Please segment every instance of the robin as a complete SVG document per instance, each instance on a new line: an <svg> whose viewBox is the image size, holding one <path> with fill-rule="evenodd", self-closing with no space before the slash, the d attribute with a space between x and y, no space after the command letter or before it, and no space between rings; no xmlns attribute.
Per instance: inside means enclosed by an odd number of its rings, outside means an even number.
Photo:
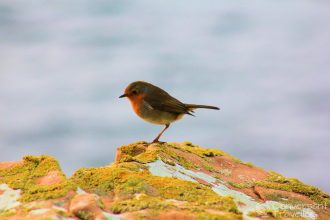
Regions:
<svg viewBox="0 0 330 220"><path fill-rule="evenodd" d="M152 143L159 142L159 139L166 129L168 129L171 123L178 120L182 118L185 114L193 116L194 109L201 108L219 110L219 108L214 106L191 104L187 104L183 103L172 96L162 89L156 86L146 82L142 81L137 81L128 85L125 90L124 94L119 97L120 98L127 97L129 100L135 113L144 120L151 123L161 125L165 125L165 127L157 136Z"/></svg>

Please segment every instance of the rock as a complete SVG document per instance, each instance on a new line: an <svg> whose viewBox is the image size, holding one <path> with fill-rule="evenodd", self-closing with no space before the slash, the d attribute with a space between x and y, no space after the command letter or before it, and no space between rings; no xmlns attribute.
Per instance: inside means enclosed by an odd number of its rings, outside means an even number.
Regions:
<svg viewBox="0 0 330 220"><path fill-rule="evenodd" d="M73 190L77 187L68 179L67 179L59 166L57 161L53 157L43 155L38 157L34 156L26 156L23 158L23 162L16 163L16 164L5 169L0 169L0 183L4 183L8 185L14 189L20 189L22 193L20 200L26 202L43 199L51 199L56 198L67 195L70 190Z"/></svg>
<svg viewBox="0 0 330 220"><path fill-rule="evenodd" d="M17 166L21 164L23 164L23 160L19 161L12 161L4 162L0 162L0 170L3 170L8 169L12 167Z"/></svg>
<svg viewBox="0 0 330 220"><path fill-rule="evenodd" d="M44 176L36 178L35 182L36 182L37 185L42 186L49 186L57 184L60 184L62 179L62 175L60 171L56 170L52 170L54 171L50 171Z"/></svg>
<svg viewBox="0 0 330 220"><path fill-rule="evenodd" d="M330 196L315 187L307 185L296 179L285 177L277 173L267 171L244 162L220 150L203 148L189 142L179 143L159 143L149 144L145 142L138 142L117 148L116 161L111 165L102 167L78 169L70 178L66 177L55 159L49 156L25 156L21 162L0 162L0 219L116 219L221 219L276 218L280 219L303 218L312 220L317 219L330 219Z"/></svg>
<svg viewBox="0 0 330 220"><path fill-rule="evenodd" d="M196 220L197 218L190 214L190 215L186 213L177 211L170 211L168 212L164 212L162 213L158 216L157 217L158 220L169 220L167 219L176 220Z"/></svg>
<svg viewBox="0 0 330 220"><path fill-rule="evenodd" d="M101 220L106 219L102 212L102 210L99 206L99 201L98 197L94 194L82 193L84 194L79 194L74 197L71 201L69 211L76 216L81 219L87 219L85 220L93 219L97 219Z"/></svg>

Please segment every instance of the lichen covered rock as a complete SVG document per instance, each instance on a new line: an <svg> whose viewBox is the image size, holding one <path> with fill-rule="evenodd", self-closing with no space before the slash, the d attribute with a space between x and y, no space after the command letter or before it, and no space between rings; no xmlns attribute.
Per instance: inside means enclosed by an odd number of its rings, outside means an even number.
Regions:
<svg viewBox="0 0 330 220"><path fill-rule="evenodd" d="M48 156L25 156L22 161L0 163L0 219L38 218L43 219L154 219L248 219L269 218L286 219L290 218L307 219L330 219L330 197L319 189L305 184L296 179L288 178L274 172L269 172L257 167L250 163L245 163L220 150L203 148L189 142L179 143L154 143L138 142L118 148L115 162L110 165L102 167L78 169L69 179L62 172L56 160Z"/></svg>
<svg viewBox="0 0 330 220"><path fill-rule="evenodd" d="M68 192L75 189L75 185L71 181L66 178L59 165L57 161L53 158L49 156L25 156L21 162L15 164L10 162L11 166L5 166L6 162L1 166L0 164L0 183L4 183L13 189L21 189L21 197L18 199L23 202L28 202L37 200L48 199L54 199L63 196L67 195Z"/></svg>

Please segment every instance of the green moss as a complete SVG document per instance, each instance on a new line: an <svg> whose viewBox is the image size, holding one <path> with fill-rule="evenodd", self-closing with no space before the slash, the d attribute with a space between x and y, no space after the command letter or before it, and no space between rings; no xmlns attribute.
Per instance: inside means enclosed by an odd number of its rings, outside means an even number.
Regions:
<svg viewBox="0 0 330 220"><path fill-rule="evenodd" d="M11 188L16 189L22 189L22 194L19 201L27 202L42 199L52 199L60 197L65 195L71 190L76 188L72 183L72 182L67 179L61 170L57 161L53 158L49 156L44 155L40 156L25 156L22 163L8 169L0 170L0 183L4 183L8 184ZM47 186L39 185L36 182L37 178L42 177L47 175L51 171L58 171L61 178L60 183L55 184Z"/></svg>
<svg viewBox="0 0 330 220"><path fill-rule="evenodd" d="M130 162L134 161L134 158L132 156L128 155L124 155L123 158L122 156L119 162L122 163L126 162Z"/></svg>
<svg viewBox="0 0 330 220"><path fill-rule="evenodd" d="M143 164L135 162L126 162L128 163L123 162L125 163L120 163L116 165L119 169L120 168L126 169L132 171L136 171L147 170L148 168Z"/></svg>
<svg viewBox="0 0 330 220"><path fill-rule="evenodd" d="M165 177L154 177L147 180L148 183L159 191L161 197L168 199L172 199L189 202L191 204L196 204L196 207L203 209L214 209L219 210L232 211L236 212L237 208L232 199L228 197L220 197L213 191L208 187L194 182L186 181Z"/></svg>
<svg viewBox="0 0 330 220"><path fill-rule="evenodd" d="M212 162L208 159L217 156L225 156L231 159L235 162L238 163L242 163L242 161L237 158L234 157L221 150L217 149L205 148L203 148L197 145L195 145L190 142L184 142L183 144L171 143L166 144L170 146L170 147L196 155L202 158L207 162ZM209 166L208 168L205 168L208 170Z"/></svg>
<svg viewBox="0 0 330 220"><path fill-rule="evenodd" d="M301 199L296 198L292 197L289 197L282 194L274 193L269 193L264 195L266 199L266 200L270 200L280 202L284 204L295 205L299 205L304 204Z"/></svg>
<svg viewBox="0 0 330 220"><path fill-rule="evenodd" d="M274 201L281 202L288 200L288 197L281 194L273 193L268 193L263 196L267 199L265 200L270 200Z"/></svg>
<svg viewBox="0 0 330 220"><path fill-rule="evenodd" d="M220 156L229 155L223 151L216 149L203 148L197 145L195 145L190 142L184 142L184 145L172 143L170 145L175 148L183 150L187 152L192 153L201 157L209 157Z"/></svg>
<svg viewBox="0 0 330 220"><path fill-rule="evenodd" d="M306 218L297 217L297 215L295 211L297 211L298 210L290 209L281 209L277 210L269 209L259 209L261 210L254 211L250 211L248 214L248 216L255 217L265 218L270 217L276 219L284 219L282 218L288 219L286 218L293 219L304 219Z"/></svg>
<svg viewBox="0 0 330 220"><path fill-rule="evenodd" d="M256 181L255 184L259 186L262 186L267 188L276 189L282 190L290 192L294 192L302 194L307 196L311 199L317 203L322 204L330 205L330 196L326 194L319 189L313 186L308 185L303 183L297 179L293 178L289 178L282 176L282 175L275 172L270 172L267 179L263 181Z"/></svg>
<svg viewBox="0 0 330 220"><path fill-rule="evenodd" d="M140 154L133 158L133 160L141 163L148 163L156 161L158 158L158 152L159 154L158 150L151 150L146 152L145 152L141 154Z"/></svg>
<svg viewBox="0 0 330 220"><path fill-rule="evenodd" d="M120 147L118 150L122 154L123 154L119 162L121 163L123 162L127 162L136 161L140 163L148 163L154 161L158 159L158 153L157 149L155 150L150 150L146 151L149 145L145 142L139 142Z"/></svg>
<svg viewBox="0 0 330 220"><path fill-rule="evenodd" d="M177 163L187 169L195 169L199 168L198 166L191 161L186 159L186 158L179 155L175 155L177 156L172 156L172 159L176 161Z"/></svg>
<svg viewBox="0 0 330 220"><path fill-rule="evenodd" d="M116 179L120 179L121 175L127 170L126 168L122 168L120 167L114 168L115 165L111 165L113 166L94 168L82 168L76 171L71 178L71 180L77 184L78 186L87 191L91 191L100 194L106 193L114 190L114 183Z"/></svg>
<svg viewBox="0 0 330 220"><path fill-rule="evenodd" d="M81 169L75 172L71 180L85 190L100 194L114 192L116 196L119 200L113 204L112 209L115 213L120 213L128 211L139 210L147 208L159 210L174 207L166 200L175 200L187 202L188 206L185 208L191 211L201 211L207 209L211 209L234 213L239 213L233 199L228 197L222 197L217 194L209 187L193 182L181 180L173 178L154 176L150 174L148 170L142 169L133 169L125 163L126 165L117 164L107 167L97 168ZM144 195L142 197L137 195Z"/></svg>
<svg viewBox="0 0 330 220"><path fill-rule="evenodd" d="M198 166L191 161L180 155L175 151L175 148L173 148L173 145L168 144L164 144L160 146L159 154L160 158L164 160L169 160L182 166L186 168L187 169L195 169L199 168Z"/></svg>
<svg viewBox="0 0 330 220"><path fill-rule="evenodd" d="M147 146L147 144L144 144L136 146L133 144L124 146L118 149L124 154L119 162L126 162L135 161L140 163L144 163L144 164L156 161L159 158L165 162L171 165L179 164L184 167L188 169L194 169L198 168L198 166L175 152L173 146L166 143L154 143L154 144ZM151 149L146 150L147 148L151 147Z"/></svg>
<svg viewBox="0 0 330 220"><path fill-rule="evenodd" d="M234 162L239 164L243 163L240 159L233 157L230 158L234 161Z"/></svg>
<svg viewBox="0 0 330 220"><path fill-rule="evenodd" d="M92 217L94 217L92 212L90 212L83 210L79 210L76 214L76 215L79 219L84 220L95 219Z"/></svg>
<svg viewBox="0 0 330 220"><path fill-rule="evenodd" d="M130 175L126 177L124 181L116 186L115 192L118 197L123 198L131 198L138 194L142 193L151 196L159 196L159 193L157 189L156 189L152 186L148 184L142 176L138 175Z"/></svg>
<svg viewBox="0 0 330 220"><path fill-rule="evenodd" d="M124 191L128 192L132 194L138 193L146 191L146 184L145 184L143 179L139 178L129 178L128 180L121 185L116 188L120 190L118 191Z"/></svg>
<svg viewBox="0 0 330 220"><path fill-rule="evenodd" d="M135 161L141 163L147 163L152 162L158 159L158 154L159 152L157 148L152 150L147 150L148 144L144 142L140 143L139 141L137 144L132 144L123 146L118 149L122 154L124 154L121 158L119 162L128 162Z"/></svg>
<svg viewBox="0 0 330 220"><path fill-rule="evenodd" d="M130 162L135 161L141 163L149 163L155 161L160 158L166 163L172 165L179 164L187 169L199 169L199 166L195 164L190 160L187 159L179 154L178 151L186 152L191 153L203 158L204 162L202 166L207 170L213 172L217 171L209 164L212 162L211 158L217 156L221 156L225 155L235 159L224 152L220 150L214 149L208 149L202 148L198 146L187 143L183 145L182 144L166 143L156 143L149 145L143 142L143 143L134 144L126 145L118 149L123 155L118 163L126 162Z"/></svg>
<svg viewBox="0 0 330 220"><path fill-rule="evenodd" d="M213 166L209 165L211 164L205 161L203 161L202 164L203 168L208 171L213 172L218 172L218 170L216 170Z"/></svg>
<svg viewBox="0 0 330 220"><path fill-rule="evenodd" d="M174 162L170 159L165 158L161 158L162 161L167 164L173 166L175 166L175 162Z"/></svg>
<svg viewBox="0 0 330 220"><path fill-rule="evenodd" d="M118 201L112 204L111 209L115 214L120 214L120 213L137 211L145 209L160 210L162 210L170 208L174 208L175 207L168 202L167 202L163 199L155 197L153 197L143 194L140 195L130 200Z"/></svg>
<svg viewBox="0 0 330 220"><path fill-rule="evenodd" d="M125 154L132 156L135 156L140 154L146 151L146 149L148 145L145 143L137 143L139 144L133 143L135 144L125 145L123 146L118 149L120 151Z"/></svg>
<svg viewBox="0 0 330 220"><path fill-rule="evenodd" d="M242 189L245 188L250 188L255 184L252 182L243 182L239 183L230 181L228 181L228 184L236 188Z"/></svg>
<svg viewBox="0 0 330 220"><path fill-rule="evenodd" d="M217 171L219 172L218 173L222 174L223 175L228 177L232 175L232 171L228 169L221 169Z"/></svg>
<svg viewBox="0 0 330 220"><path fill-rule="evenodd" d="M6 219L6 218L16 214L17 213L16 209L11 209L7 210L0 210L0 219Z"/></svg>
<svg viewBox="0 0 330 220"><path fill-rule="evenodd" d="M193 215L197 217L197 219L202 220L241 220L243 219L241 215L240 214L230 213L213 213L215 214L205 211L201 211L197 212L192 212Z"/></svg>
<svg viewBox="0 0 330 220"><path fill-rule="evenodd" d="M253 168L251 167L255 167L253 163L249 162L240 162L243 164L247 166Z"/></svg>

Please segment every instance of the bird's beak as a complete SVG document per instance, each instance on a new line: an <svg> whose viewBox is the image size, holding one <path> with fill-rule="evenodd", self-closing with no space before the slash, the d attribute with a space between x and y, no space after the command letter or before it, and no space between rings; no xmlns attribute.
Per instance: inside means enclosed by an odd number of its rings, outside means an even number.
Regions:
<svg viewBox="0 0 330 220"><path fill-rule="evenodd" d="M119 96L119 98L127 97L127 94L122 94L124 95Z"/></svg>

